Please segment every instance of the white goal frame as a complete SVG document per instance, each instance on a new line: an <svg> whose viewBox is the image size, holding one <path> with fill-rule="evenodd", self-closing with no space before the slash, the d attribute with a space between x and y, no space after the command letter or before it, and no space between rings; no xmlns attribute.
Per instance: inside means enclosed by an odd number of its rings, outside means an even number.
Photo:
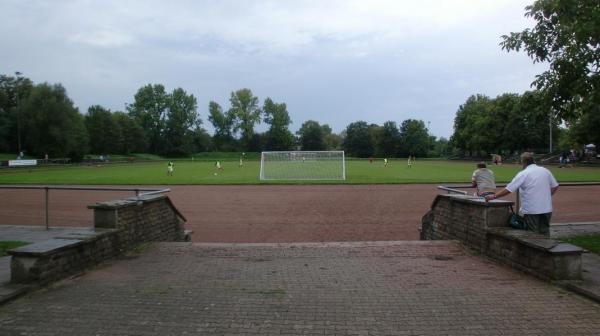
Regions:
<svg viewBox="0 0 600 336"><path fill-rule="evenodd" d="M293 180L346 180L345 154L344 151L265 151L261 153L260 172L260 181ZM288 176L275 176L270 172L267 166L270 161L268 157L273 157L273 163L278 163L284 167L291 164ZM325 171L320 171L319 167L313 163L322 161L326 164L329 163L329 167L325 167ZM327 174L340 168L341 174ZM299 174L303 172L312 172L312 174ZM329 157L325 154L331 154Z"/></svg>

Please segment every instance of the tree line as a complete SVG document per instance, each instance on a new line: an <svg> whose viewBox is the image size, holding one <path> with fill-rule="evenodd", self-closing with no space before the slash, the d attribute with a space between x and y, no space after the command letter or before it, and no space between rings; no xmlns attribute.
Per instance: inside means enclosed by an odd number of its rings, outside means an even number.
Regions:
<svg viewBox="0 0 600 336"><path fill-rule="evenodd" d="M501 47L507 51L524 51L535 63L549 63L548 69L535 77L532 86L546 98L545 104L548 113L552 119L562 121L568 127L560 141L560 147L581 148L582 145L592 143L600 146L600 71L600 10L600 3L596 0L580 0L576 1L558 0L537 0L525 8L525 16L536 22L532 28L502 36Z"/></svg>
<svg viewBox="0 0 600 336"><path fill-rule="evenodd" d="M359 121L351 123L339 134L334 133L329 125L313 120L305 121L294 135L289 129L292 122L286 104L266 98L263 103L247 88L232 92L229 99L229 107L225 108L213 100L208 103L208 120L215 130L212 136L204 129L198 110L197 98L178 87L169 93L162 84L151 84L141 87L133 97L133 103L126 104L125 111L112 111L100 105L89 106L86 114L80 113L68 96L64 87L59 84L35 84L17 72L14 76L0 75L0 152L24 152L31 156L69 157L75 160L83 158L87 154L115 154L148 153L174 157L188 156L193 153L213 151L310 150L345 150L349 156L363 157L376 156L383 157L440 155L434 151L445 143L445 139L438 140L430 135L423 121L411 119L403 121L399 127L393 120L380 125ZM268 125L268 130L261 133L255 131L255 126L263 122Z"/></svg>
<svg viewBox="0 0 600 336"><path fill-rule="evenodd" d="M527 92L521 95L508 93L492 98L480 94L469 97L464 104L459 106L454 121L454 132L450 139L450 146L457 149L463 156L484 156L491 153L502 153L506 154L526 150L538 152L547 152L549 148L550 131L557 140L561 135L563 130L559 126L559 121L550 115L546 97L539 91Z"/></svg>
<svg viewBox="0 0 600 336"><path fill-rule="evenodd" d="M535 62L548 63L548 69L535 77L532 85L536 90L519 94L504 94L492 99L483 95L472 95L457 111L454 123L454 133L451 138L450 146L465 155L531 150L546 153L550 148L551 133L554 140L552 148L556 152L571 148L581 149L585 144L593 143L600 146L600 59L600 3L596 0L567 1L563 0L537 0L525 8L525 16L536 22L532 28L502 36L501 47L507 51L524 51Z"/></svg>
<svg viewBox="0 0 600 336"><path fill-rule="evenodd" d="M507 93L494 98L478 94L470 97L458 108L454 121L454 132L449 141L443 138L437 139L430 135L422 120L404 120L399 126L392 120L380 125L359 121L351 123L339 134L335 134L329 126L313 120L305 121L294 135L289 130L291 120L285 103L278 103L267 97L261 105L249 88L231 92L228 109L213 101L208 103L208 120L216 130L212 136L207 133L199 116L197 98L180 88L167 92L162 84L145 85L135 94L133 103L127 105L125 111L111 111L98 105L90 107L85 116L75 107L61 84L35 84L17 72L14 76L0 75L0 152L17 152L24 149L29 155L80 158L86 153L103 154L126 154L140 152L172 156L179 156L205 151L311 150L343 149L351 156L357 157L431 156L454 154L477 156L526 150L545 152L549 146L551 132L557 149L578 148L587 143L600 144L600 27L600 6L597 0L566 1L562 0L537 0L527 8L525 15L536 21L533 28L503 36L501 47L507 51L524 51L536 62L547 62L550 69L538 75L532 84L536 89L522 94ZM254 126L262 121L270 127L264 134L255 132Z"/></svg>

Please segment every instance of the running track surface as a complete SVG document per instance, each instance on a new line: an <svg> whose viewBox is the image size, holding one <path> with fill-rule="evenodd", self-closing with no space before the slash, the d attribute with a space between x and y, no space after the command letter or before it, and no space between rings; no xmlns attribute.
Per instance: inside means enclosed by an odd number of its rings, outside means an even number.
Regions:
<svg viewBox="0 0 600 336"><path fill-rule="evenodd" d="M187 219L186 228L194 231L193 238L194 242L244 242L248 243L346 241L371 241L416 240L422 217L428 210L438 190L435 185L299 185L271 186L264 185L242 186L195 186L161 186L171 188L170 198ZM96 202L132 196L134 193L116 192L68 191L51 190L50 195L50 226L91 227L93 213L86 206ZM600 186L561 187L554 198L554 214L551 222L558 223L600 221ZM44 205L43 190L4 190L0 191L0 225L44 225Z"/></svg>

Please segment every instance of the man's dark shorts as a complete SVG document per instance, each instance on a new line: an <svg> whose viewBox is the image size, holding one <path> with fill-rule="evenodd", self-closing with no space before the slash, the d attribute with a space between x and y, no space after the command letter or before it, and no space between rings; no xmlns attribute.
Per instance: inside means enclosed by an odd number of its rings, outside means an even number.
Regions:
<svg viewBox="0 0 600 336"><path fill-rule="evenodd" d="M536 232L545 235L550 236L550 222L552 213L547 213L545 214L525 214L524 219L527 229L528 230Z"/></svg>

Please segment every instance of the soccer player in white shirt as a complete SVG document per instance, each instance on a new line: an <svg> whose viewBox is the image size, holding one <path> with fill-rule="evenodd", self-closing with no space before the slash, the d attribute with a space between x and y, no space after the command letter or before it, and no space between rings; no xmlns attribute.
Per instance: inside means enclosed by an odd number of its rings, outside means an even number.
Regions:
<svg viewBox="0 0 600 336"><path fill-rule="evenodd" d="M523 170L517 174L507 186L499 192L485 197L486 201L502 197L518 190L520 194L521 202L521 207L520 212L523 214L527 229L533 231L546 235L550 234L549 226L552 213L552 195L558 190L559 184L549 170L543 167L536 165L532 153L526 152L521 155L521 161L523 165Z"/></svg>

